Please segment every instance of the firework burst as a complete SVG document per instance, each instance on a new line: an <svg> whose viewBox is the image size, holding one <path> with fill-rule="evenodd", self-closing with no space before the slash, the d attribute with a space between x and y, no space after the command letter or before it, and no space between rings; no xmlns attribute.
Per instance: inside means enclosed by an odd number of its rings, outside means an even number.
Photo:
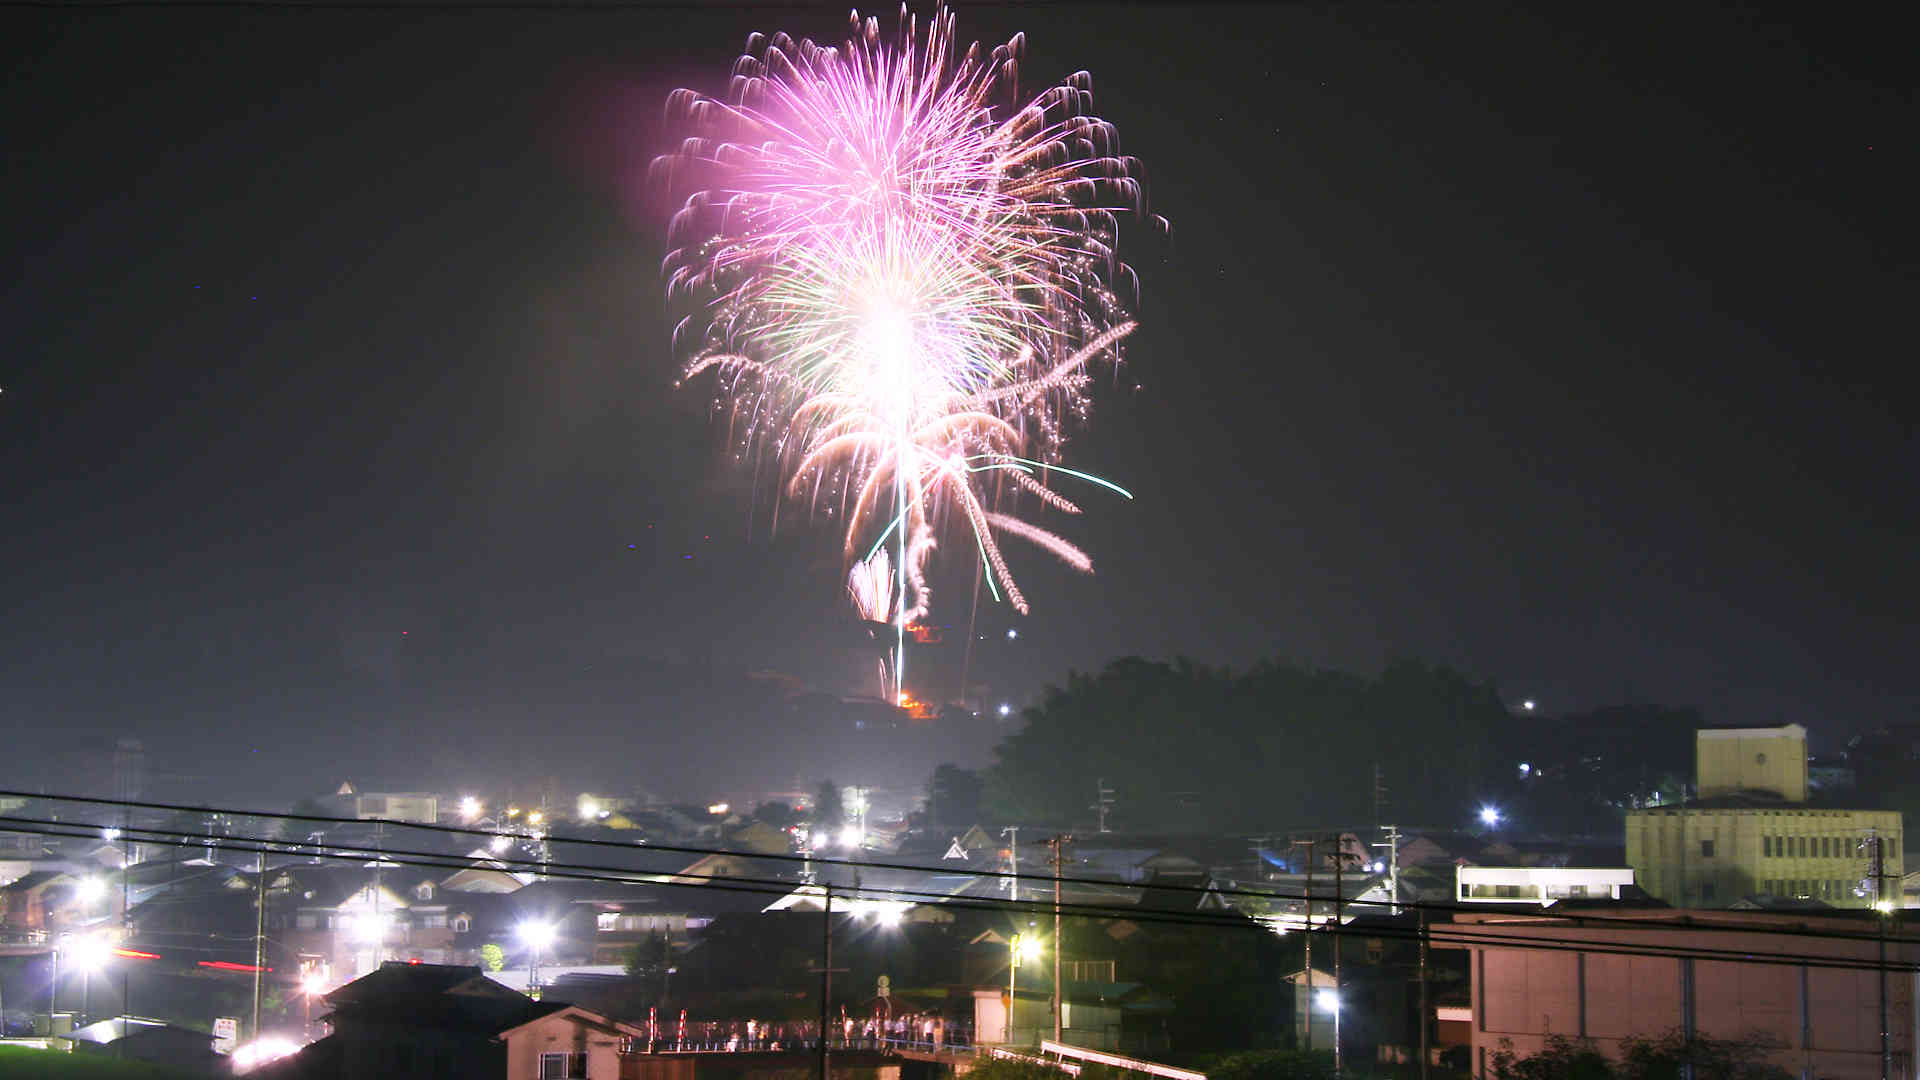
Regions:
<svg viewBox="0 0 1920 1080"><path fill-rule="evenodd" d="M1118 153L1113 127L1091 114L1090 78L1083 72L1024 100L1017 86L1021 36L997 48L959 47L951 12L939 8L923 32L903 6L897 33L854 13L848 39L837 47L755 34L736 63L724 98L677 90L670 100L671 121L692 134L654 165L661 181L687 198L671 224L665 271L669 300L684 313L673 333L685 381L708 372L741 454L771 457L788 494L842 515L851 597L864 614L882 609L897 627L924 616L931 601L924 566L949 518L963 520L993 585L1023 614L1027 607L997 538L1018 537L1087 572L1092 562L1071 542L1008 512L1018 494L1066 514L1079 508L1048 486L1059 467L1065 435L1086 416L1090 366L1117 361L1120 342L1135 326L1124 314L1136 282L1115 253L1116 213L1142 210L1139 163ZM884 591L873 573L883 567L895 576ZM891 538L893 559L874 558Z"/></svg>

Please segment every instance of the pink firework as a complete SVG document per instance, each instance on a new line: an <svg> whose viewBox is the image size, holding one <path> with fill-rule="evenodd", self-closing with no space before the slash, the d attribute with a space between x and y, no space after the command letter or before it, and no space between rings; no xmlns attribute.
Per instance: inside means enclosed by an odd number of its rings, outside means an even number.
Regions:
<svg viewBox="0 0 1920 1080"><path fill-rule="evenodd" d="M990 51L958 45L951 12L939 8L923 34L903 7L897 34L883 37L877 20L853 17L849 39L837 47L755 34L736 64L724 99L678 90L669 103L675 120L693 133L654 166L664 182L688 196L673 220L665 265L670 300L684 312L673 332L685 379L712 371L716 408L728 414L743 451L772 457L789 493L843 514L847 563L867 561L863 538L896 539L894 621L901 626L928 611L924 564L947 517L963 519L991 575L1021 612L1028 610L996 537L1018 537L1085 571L1092 563L1079 548L997 505L1022 491L1058 512L1079 509L1048 487L1070 428L1086 416L1090 364L1117 361L1120 342L1133 328L1121 296L1135 291L1132 273L1115 255L1116 213L1142 209L1139 163L1118 153L1113 127L1090 113L1090 79L1083 71L1027 100L1018 90L1019 36Z"/></svg>

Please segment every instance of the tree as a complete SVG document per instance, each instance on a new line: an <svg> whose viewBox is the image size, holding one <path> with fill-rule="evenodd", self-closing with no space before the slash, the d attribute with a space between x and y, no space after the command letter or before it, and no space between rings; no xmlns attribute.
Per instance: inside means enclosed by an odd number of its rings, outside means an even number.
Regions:
<svg viewBox="0 0 1920 1080"><path fill-rule="evenodd" d="M1159 663L1135 657L1115 661L1097 674L1074 673L1025 712L1026 724L999 744L986 778L986 806L995 816L1063 827L1086 821L1101 781L1119 793L1112 820L1121 827L1198 832L1270 827L1277 818L1309 816L1316 820L1364 820L1374 816L1376 776L1388 795L1380 809L1402 820L1463 821L1480 799L1503 799L1517 782L1511 737L1518 724L1494 688L1451 669L1400 660L1373 677L1271 661L1239 673L1179 659Z"/></svg>
<svg viewBox="0 0 1920 1080"><path fill-rule="evenodd" d="M629 976L641 976L657 974L667 965L672 951L665 933L654 933L644 940L636 943L626 951L626 971Z"/></svg>
<svg viewBox="0 0 1920 1080"><path fill-rule="evenodd" d="M984 782L978 772L947 763L936 767L929 781L927 792L927 821L930 826L961 828L979 822Z"/></svg>
<svg viewBox="0 0 1920 1080"><path fill-rule="evenodd" d="M778 801L769 801L759 805L752 812L752 818L776 829L785 830L800 821L800 816L790 804Z"/></svg>
<svg viewBox="0 0 1920 1080"><path fill-rule="evenodd" d="M1785 1044L1761 1031L1736 1039L1717 1039L1704 1036L1687 1037L1682 1031L1673 1030L1656 1037L1629 1036L1620 1042L1621 1060L1616 1063L1603 1056L1591 1040L1550 1035L1541 1051L1524 1059L1515 1055L1511 1040L1503 1039L1490 1060L1490 1070L1497 1080L1681 1080L1690 1074L1696 1080L1787 1080L1792 1074L1767 1060L1769 1054Z"/></svg>
<svg viewBox="0 0 1920 1080"><path fill-rule="evenodd" d="M822 780L816 789L811 820L812 829L817 833L825 832L829 833L836 832L846 824L846 817L839 787L830 780Z"/></svg>
<svg viewBox="0 0 1920 1080"><path fill-rule="evenodd" d="M483 964L489 972L498 972L504 970L506 958L503 948L495 943L486 943L481 948L480 953Z"/></svg>

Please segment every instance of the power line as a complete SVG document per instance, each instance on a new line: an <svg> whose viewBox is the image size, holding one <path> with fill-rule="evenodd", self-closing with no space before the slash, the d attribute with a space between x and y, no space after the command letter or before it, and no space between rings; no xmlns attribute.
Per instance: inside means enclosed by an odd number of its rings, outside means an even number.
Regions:
<svg viewBox="0 0 1920 1080"><path fill-rule="evenodd" d="M1443 945L1500 947L1607 955L1644 956L1671 959L1696 959L1870 971L1882 970L1877 961L1816 956L1812 954L1681 945L1630 945L1562 937L1516 937L1461 928L1475 924L1450 924L1447 930L1426 932L1395 927L1322 926L1312 932L1416 942L1424 936ZM560 867L547 877L658 887L712 889L768 895L787 895L798 887L789 881L719 875L675 874L670 876L700 879L701 884L633 879L616 868L488 857L503 866ZM1269 931L1265 924L1236 912L1233 916L1157 911L1068 902L1061 909L1078 917L1119 919L1200 928ZM860 894L878 894L968 910L1037 913L1052 911L1052 904L990 897L956 897L938 891L861 886ZM455 870L472 868L473 858L401 851L346 850L312 855L333 861L356 860L372 856L398 865ZM34 827L17 830L31 834L88 839L98 835L98 826L0 816L0 824L26 824ZM200 834L176 830L134 829L147 838L138 842L199 849L209 846ZM227 837L222 846L241 852L291 853L287 843L260 837ZM1532 914L1514 917L1537 923L1556 922L1568 917ZM1899 970L1920 970L1920 965L1899 960L1885 966ZM1637 923L1641 929L1676 929L1672 924ZM1830 937L1818 933L1788 934L1792 936Z"/></svg>
<svg viewBox="0 0 1920 1080"><path fill-rule="evenodd" d="M363 826L388 826L419 831L491 839L503 834L481 829L370 818L271 812L181 804L40 793L0 789L0 797L20 797L101 806L218 815L230 818L256 818ZM945 868L905 863L851 860L811 855L744 853L723 848L627 842L590 838L548 837L548 841L633 853L640 849L698 856L731 855L772 862L871 869L897 870L922 873ZM1197 899L1210 893L1222 898L1240 897L1254 900L1313 902L1311 892L1293 893L1283 890L1251 889L1165 883L1126 883L1094 878L1062 876L1061 883L1107 889L1123 888L1163 894L1191 894ZM1344 903L1364 908L1398 908L1442 914L1487 913L1486 906L1432 901L1369 901L1356 899ZM1869 942L1880 940L1878 933L1815 929L1802 927L1765 927L1765 932L1798 937ZM1576 918L1586 923L1645 929L1650 923L1644 918L1584 913L1560 915L1544 911L1535 917L1555 919ZM1034 881L1033 877L992 870L967 870L968 875L989 880ZM627 873L648 873L592 864L567 864L580 868ZM252 838L259 842L299 847L299 842ZM1039 904L1038 910L1051 911L1051 904L1034 901L1012 901L1017 904ZM376 857L378 849L361 849L370 857ZM539 863L526 859L529 868L538 871ZM949 894L929 892L927 896L945 898ZM1235 918L1258 918L1237 912ZM442 858L441 852L419 853ZM1074 905L1098 910L1100 905ZM675 872L678 877L702 877ZM888 890L869 888L862 891L877 892ZM1116 909L1138 913L1138 908Z"/></svg>

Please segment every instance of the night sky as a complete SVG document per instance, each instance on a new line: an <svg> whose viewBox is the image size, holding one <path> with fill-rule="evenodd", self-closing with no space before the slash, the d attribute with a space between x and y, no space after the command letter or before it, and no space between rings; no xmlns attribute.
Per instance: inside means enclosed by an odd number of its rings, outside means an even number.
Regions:
<svg viewBox="0 0 1920 1080"><path fill-rule="evenodd" d="M1826 738L1912 715L1920 700L1913 396L1896 390L1913 355L1915 116L1908 46L1855 18L1586 6L1550 15L1476 4L1254 7L962 5L961 35L993 43L1026 30L1029 86L1085 68L1172 231L1123 226L1122 251L1142 277L1142 324L1067 458L1130 486L1138 501L1091 497L1070 531L1096 559L1091 579L1017 552L1030 619L983 601L972 673L989 697L1020 704L1048 683L1130 652L1241 666L1269 657L1369 671L1402 655L1456 665L1556 714L1630 699L1702 707L1713 723L1801 721ZM707 700L756 671L789 672L828 692L846 680L835 531L783 506L777 530L747 468L726 458L704 389L677 390L659 292L666 200L646 184L646 162L671 144L661 105L676 85L717 92L748 30L838 38L845 8L4 10L6 287L0 301L0 557L6 579L0 687L0 785L81 786L102 739L143 737L155 771L208 798L288 800L342 779L420 787L559 773L577 788L638 784L696 797L682 753L720 770L738 747L699 744ZM965 628L965 589L946 589L944 618Z"/></svg>

